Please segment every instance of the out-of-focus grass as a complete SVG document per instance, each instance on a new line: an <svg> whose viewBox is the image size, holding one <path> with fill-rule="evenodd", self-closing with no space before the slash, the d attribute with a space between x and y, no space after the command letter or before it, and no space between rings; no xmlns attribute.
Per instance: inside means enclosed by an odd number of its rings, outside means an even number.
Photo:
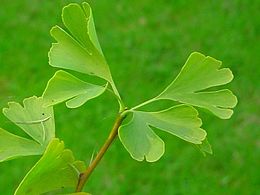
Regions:
<svg viewBox="0 0 260 195"><path fill-rule="evenodd" d="M221 120L213 116L207 116L202 109L201 116L204 121L203 127L208 131L208 136L214 150L214 155L204 158L190 145L174 137L158 132L166 143L166 152L162 159L156 163L137 162L132 160L119 141L115 142L93 174L85 190L97 194L239 194L259 194L260 178L259 166L260 158L260 142L259 138L260 116L259 108L260 104L260 54L259 40L260 28L260 5L257 0L245 1L241 0L227 1L172 1L135 0L129 1L90 1L93 8L97 29L102 47L109 63L115 80L126 104L130 107L155 95L167 85L178 72L190 53L195 50L223 61L223 66L232 68L235 78L229 86L239 98L239 103L231 120ZM33 95L41 95L46 83L55 70L48 65L47 53L50 47L52 40L48 32L53 25L61 23L60 16L61 8L71 1L66 0L60 1L2 0L0 7L0 106L4 107L8 101L20 101L25 97ZM75 110L66 109L64 105L60 105L55 108L56 114L57 136L64 140L68 148L72 149L78 159L89 161L93 150L97 150L106 138L118 108L116 102L109 94L106 94ZM12 194L24 175L39 157L28 157L21 159L0 163L0 193L5 195ZM19 130L1 115L0 120L0 126L18 134Z"/></svg>

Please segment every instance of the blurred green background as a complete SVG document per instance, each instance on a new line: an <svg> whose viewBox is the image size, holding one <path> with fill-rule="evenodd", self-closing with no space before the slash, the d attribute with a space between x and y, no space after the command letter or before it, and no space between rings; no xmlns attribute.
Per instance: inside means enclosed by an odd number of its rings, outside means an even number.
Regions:
<svg viewBox="0 0 260 195"><path fill-rule="evenodd" d="M260 141L259 137L260 117L260 11L260 4L258 0L203 1L187 0L163 0L159 1L149 0L135 0L127 1L108 0L88 1L92 5L96 26L100 41L115 80L126 104L130 107L156 95L174 78L192 51L199 51L223 61L223 66L231 68L235 76L234 81L227 86L238 96L239 102L231 120L221 120L200 110L201 116L204 121L203 128L208 131L208 138L213 147L214 155L205 158L191 145L175 137L163 133L159 133L166 143L166 151L161 160L155 163L137 162L132 159L117 139L93 174L85 190L96 195L127 194L136 195L147 194L151 195L162 194L168 195L187 194L260 194ZM0 9L0 108L5 107L8 101L21 101L26 97L33 95L41 95L49 78L53 75L56 69L48 66L47 53L53 41L49 34L50 28L56 24L61 24L60 14L62 7L72 1L32 0L1 0ZM56 115L57 136L64 140L67 147L73 150L77 159L89 161L93 150L97 151L105 139L112 125L118 108L116 100L107 93L100 97L87 103L79 109L69 110L63 104L55 107ZM0 194L7 195L12 194L24 175L39 157L27 157L0 164ZM0 126L10 131L21 135L23 133L0 114Z"/></svg>

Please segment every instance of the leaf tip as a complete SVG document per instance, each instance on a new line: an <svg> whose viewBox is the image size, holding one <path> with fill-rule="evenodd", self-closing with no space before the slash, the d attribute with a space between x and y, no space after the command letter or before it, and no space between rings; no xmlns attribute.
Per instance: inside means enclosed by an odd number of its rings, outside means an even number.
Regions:
<svg viewBox="0 0 260 195"><path fill-rule="evenodd" d="M231 91L230 90L230 95L232 99L232 106L231 104L230 108L235 108L236 107L238 103L238 99L236 95Z"/></svg>
<svg viewBox="0 0 260 195"><path fill-rule="evenodd" d="M60 27L58 25L53 26L50 30L50 34L54 39L56 36L57 31Z"/></svg>
<svg viewBox="0 0 260 195"><path fill-rule="evenodd" d="M227 68L228 72L229 71L231 81L230 79L231 82L234 78L234 75L232 71L230 70L232 69Z"/></svg>
<svg viewBox="0 0 260 195"><path fill-rule="evenodd" d="M6 114L8 107L7 109L6 107L2 109L2 112L5 116L5 112Z"/></svg>
<svg viewBox="0 0 260 195"><path fill-rule="evenodd" d="M199 52L195 51L193 51L190 55L189 57L196 56L196 55L204 58L205 57L207 57L205 55Z"/></svg>
<svg viewBox="0 0 260 195"><path fill-rule="evenodd" d="M78 108L78 107L82 106L82 104L78 105L72 104L68 101L65 103L67 108L74 109Z"/></svg>

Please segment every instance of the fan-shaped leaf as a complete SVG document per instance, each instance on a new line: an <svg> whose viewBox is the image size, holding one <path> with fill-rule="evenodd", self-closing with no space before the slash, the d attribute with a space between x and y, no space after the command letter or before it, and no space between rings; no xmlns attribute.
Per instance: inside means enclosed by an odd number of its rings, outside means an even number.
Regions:
<svg viewBox="0 0 260 195"><path fill-rule="evenodd" d="M102 54L102 50L99 43L96 32L91 8L89 4L85 2L82 3L82 8L77 4L73 3L68 5L69 6L65 6L63 10L62 17L63 22L66 27L70 32L77 40L79 42L87 48L91 46L91 42L93 44L98 51Z"/></svg>
<svg viewBox="0 0 260 195"><path fill-rule="evenodd" d="M75 188L78 182L79 174L85 170L85 166L83 162L79 161L75 161L75 160L71 151L67 149L64 149L64 143L57 139L53 139L48 146L45 152L41 158L36 164L28 173L20 184L15 193L15 195L40 194L52 191L59 189L71 187Z"/></svg>
<svg viewBox="0 0 260 195"><path fill-rule="evenodd" d="M222 63L214 58L207 56L207 57L197 52L193 52L190 56L179 74L176 78L156 99L168 99L200 107L207 109L217 116L223 119L230 118L233 112L231 109L237 104L237 99L235 95L229 90L225 89L217 91L208 91L210 92L201 91L211 87L223 85L230 82L233 78L232 72L227 68L219 69Z"/></svg>
<svg viewBox="0 0 260 195"><path fill-rule="evenodd" d="M201 144L206 136L206 132L202 129L200 127L202 123L198 116L198 112L193 107L185 105L178 105L180 106L175 106L168 109L157 112L153 112L133 111L133 117L131 121L127 124L120 127L119 132L119 136L121 141L125 147L135 160L142 161L145 157L147 161L152 162L157 160L163 155L164 151L164 144L162 140L158 137L150 127L151 126L174 135L186 141L196 144Z"/></svg>
<svg viewBox="0 0 260 195"><path fill-rule="evenodd" d="M43 153L50 140L55 137L55 128L53 111L52 107L44 108L42 98L38 98L34 96L29 98L24 99L23 106L15 102L9 102L9 108L4 108L3 111L4 115L21 128L30 136L34 139L33 140L27 139L13 134L0 128L0 162L23 156L34 155L39 155Z"/></svg>
<svg viewBox="0 0 260 195"><path fill-rule="evenodd" d="M121 126L119 130L119 136L122 143L125 147L126 149L135 160L142 161L145 159L149 162L153 162L159 160L162 155L163 155L164 151L164 143L162 139L158 136L156 135L152 129L147 126L145 119L140 115L134 113L132 120L126 125Z"/></svg>
<svg viewBox="0 0 260 195"><path fill-rule="evenodd" d="M8 103L9 107L10 108L4 108L3 111L4 115L22 129L30 136L36 141L40 144L44 146L47 146L50 140L55 137L55 127L53 110L52 106L47 108L43 107L43 98L34 96L29 98L24 99L23 104L24 106L20 105L19 103L13 102Z"/></svg>
<svg viewBox="0 0 260 195"><path fill-rule="evenodd" d="M54 76L50 79L45 90L43 94L44 104L46 106L54 105L62 102L67 101L66 103L67 107L71 108L75 108L80 106L82 105L89 100L94 98L102 94L106 89L107 85L105 87L92 84L83 81L64 71L57 71Z"/></svg>
<svg viewBox="0 0 260 195"><path fill-rule="evenodd" d="M51 35L56 39L58 43L54 43L49 53L49 62L51 66L74 70L83 73L97 76L103 78L113 84L110 71L102 52L97 38L93 20L91 8L87 3L83 3L82 7L75 3L73 3L63 8L62 16L63 22L69 31L69 33L57 26L53 27L51 31Z"/></svg>

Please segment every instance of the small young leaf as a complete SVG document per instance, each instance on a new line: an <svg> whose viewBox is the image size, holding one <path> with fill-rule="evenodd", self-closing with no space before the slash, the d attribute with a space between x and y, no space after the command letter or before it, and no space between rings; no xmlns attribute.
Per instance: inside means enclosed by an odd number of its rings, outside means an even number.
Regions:
<svg viewBox="0 0 260 195"><path fill-rule="evenodd" d="M19 157L33 155L39 155L43 153L45 148L44 149L41 145L34 141L17 136L6 131L0 128L0 162L13 159Z"/></svg>
<svg viewBox="0 0 260 195"><path fill-rule="evenodd" d="M134 159L141 161L145 158L148 162L152 162L156 161L163 155L164 151L164 144L162 140L158 137L150 127L150 126L155 127L163 131L167 132L180 138L186 141L196 144L201 144L206 136L206 132L202 129L200 127L202 123L198 116L198 112L193 107L185 105L177 105L179 106L174 106L168 109L157 112L153 112L133 111L133 117L131 121L127 124L120 127L119 132L119 136L121 141L125 147Z"/></svg>
<svg viewBox="0 0 260 195"><path fill-rule="evenodd" d="M54 43L51 48L49 54L49 62L51 66L74 70L83 73L97 76L102 78L108 81L113 84L110 71L102 52L97 38L93 20L91 8L87 3L83 3L83 9L79 4L73 3L63 8L62 17L64 25L66 26L70 33L68 33L60 27L56 26L51 29L51 35L56 39L58 43Z"/></svg>
<svg viewBox="0 0 260 195"><path fill-rule="evenodd" d="M56 72L54 76L50 79L45 90L43 94L44 104L44 106L51 106L62 102L67 101L66 103L67 107L71 108L75 108L80 106L87 102L87 101L96 97L102 94L106 89L107 85L105 87L92 84L83 81L64 71L61 71L61 70Z"/></svg>
<svg viewBox="0 0 260 195"><path fill-rule="evenodd" d="M213 154L213 152L210 144L207 139L207 138L204 140L203 140L202 144L196 145L204 156L206 156L207 152L209 154Z"/></svg>
<svg viewBox="0 0 260 195"><path fill-rule="evenodd" d="M52 107L44 108L43 105L43 98L34 96L29 98L24 99L23 103L24 107L16 102L12 102L8 103L9 107L10 108L4 108L3 110L3 114L9 119L22 129L30 136L41 145L43 146L47 146L50 140L55 137L55 127L53 109Z"/></svg>
<svg viewBox="0 0 260 195"><path fill-rule="evenodd" d="M223 85L229 83L233 78L232 72L227 68L219 69L222 63L214 58L207 56L207 57L197 52L193 52L190 56L179 74L176 78L156 99L168 99L176 101L207 109L217 116L223 119L229 119L234 112L230 108L234 108L237 103L237 99L235 95L229 90L225 89L217 91L211 91L207 92L201 91L211 87Z"/></svg>
<svg viewBox="0 0 260 195"><path fill-rule="evenodd" d="M55 138L51 141L42 157L36 164L27 174L20 184L16 190L15 195L40 194L60 189L65 188L71 187L75 188L78 182L79 174L85 170L85 166L83 162L79 161L75 161L75 160L71 151L67 149L64 149L64 143Z"/></svg>

